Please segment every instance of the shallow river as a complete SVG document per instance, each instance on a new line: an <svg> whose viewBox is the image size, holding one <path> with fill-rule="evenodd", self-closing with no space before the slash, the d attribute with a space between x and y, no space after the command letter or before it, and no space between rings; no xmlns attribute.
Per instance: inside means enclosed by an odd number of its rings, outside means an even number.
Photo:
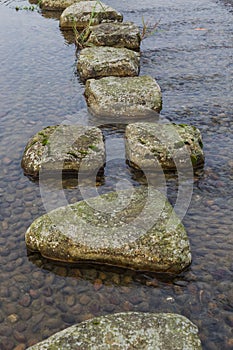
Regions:
<svg viewBox="0 0 233 350"><path fill-rule="evenodd" d="M124 14L124 20L130 20L142 27L142 16L151 23L159 22L157 33L142 42L141 74L148 74L156 78L161 87L163 95L163 108L160 118L176 122L193 124L202 131L206 160L203 174L195 178L192 199L183 221L190 238L193 260L189 269L175 278L167 278L151 274L101 266L81 265L68 267L52 263L26 251L24 236L26 230L33 220L45 212L39 185L24 176L20 164L24 147L30 136L46 126L67 121L88 124L89 119L83 94L84 88L77 75L75 47L69 37L61 32L56 18L49 18L37 11L21 9L31 5L25 1L0 0L0 195L1 199L0 216L0 346L0 350L23 349L68 326L95 316L122 311L175 312L188 317L198 326L204 350L233 349L233 238L232 234L233 220L232 210L233 204L233 115L232 83L233 29L233 1L197 0L187 1L149 0L105 1ZM105 180L99 187L99 193L114 189L119 180L128 180L136 186L139 180L129 170L122 155L123 131L117 125L103 126L109 159L105 171ZM64 182L64 190L67 202L72 203L81 198L75 180L72 184ZM175 204L179 184L174 178L168 181L169 200Z"/></svg>

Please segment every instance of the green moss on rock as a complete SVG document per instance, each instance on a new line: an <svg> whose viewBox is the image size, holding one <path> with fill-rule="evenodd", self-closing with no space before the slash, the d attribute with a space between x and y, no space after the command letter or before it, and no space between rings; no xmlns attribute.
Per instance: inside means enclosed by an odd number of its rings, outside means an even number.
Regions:
<svg viewBox="0 0 233 350"><path fill-rule="evenodd" d="M135 123L127 125L125 134L126 154L126 158L133 167L143 169L150 169L156 171L156 165L155 161L158 161L164 171L173 171L182 169L203 167L204 163L204 156L202 139L200 131L194 126L183 124L169 124L147 123Z"/></svg>
<svg viewBox="0 0 233 350"><path fill-rule="evenodd" d="M118 12L109 6L99 1L80 1L66 8L61 15L60 20L60 27L65 30L75 27L79 30L81 30L88 26L92 25L96 25L103 22L113 22L117 21L120 22L123 20L123 16Z"/></svg>
<svg viewBox="0 0 233 350"><path fill-rule="evenodd" d="M114 118L117 116L127 116L136 118L139 116L146 116L152 112L160 112L162 105L162 97L160 88L156 81L152 77L146 76L140 76L138 77L126 77L122 78L116 77L105 77L99 80L91 79L87 80L85 88L85 96L91 112L97 116L106 116Z"/></svg>
<svg viewBox="0 0 233 350"><path fill-rule="evenodd" d="M77 67L81 78L84 81L91 78L99 78L107 76L116 76L120 77L129 76L137 76L139 72L140 58L140 54L128 49L124 48L114 48L105 46L103 47L94 47L86 48L82 50L79 56L78 63Z"/></svg>
<svg viewBox="0 0 233 350"><path fill-rule="evenodd" d="M61 171L65 173L74 172L78 172L81 166L83 172L101 168L105 161L105 147L101 130L95 127L90 127L74 125L58 125L56 126L48 126L34 135L28 142L25 148L21 163L23 169L25 174L34 177L38 177L41 170L51 173Z"/></svg>
<svg viewBox="0 0 233 350"><path fill-rule="evenodd" d="M98 317L68 328L55 334L46 340L31 347L27 350L59 350L63 349L76 350L110 350L114 349L119 350L129 350L133 349L138 350L200 350L202 349L200 340L198 336L198 329L192 322L185 317L177 314L167 313L161 313L155 314L149 313L129 312L127 313L121 313Z"/></svg>
<svg viewBox="0 0 233 350"><path fill-rule="evenodd" d="M171 206L160 192L150 188L141 187L135 188L133 192L129 190L109 193L54 210L34 221L27 231L25 237L28 249L39 252L44 256L51 259L69 262L76 262L91 261L97 263L101 263L139 270L144 270L167 273L179 273L190 264L191 260L189 241L184 227L174 212Z"/></svg>

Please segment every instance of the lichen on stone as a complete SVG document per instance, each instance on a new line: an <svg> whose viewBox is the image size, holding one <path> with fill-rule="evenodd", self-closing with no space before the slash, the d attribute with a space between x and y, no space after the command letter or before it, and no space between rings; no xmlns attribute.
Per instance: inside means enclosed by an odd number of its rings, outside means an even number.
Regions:
<svg viewBox="0 0 233 350"><path fill-rule="evenodd" d="M25 174L37 178L41 170L48 172L57 172L61 171L65 173L83 171L88 171L102 167L105 161L105 147L101 130L95 127L90 127L75 125L58 125L54 126L48 126L34 135L28 142L25 148L21 163L23 169Z"/></svg>
<svg viewBox="0 0 233 350"><path fill-rule="evenodd" d="M143 186L132 190L128 190L108 193L97 197L87 199L52 211L35 220L28 229L25 236L26 243L29 250L38 251L44 256L51 259L69 262L76 262L91 261L97 263L108 264L132 269L168 273L179 273L191 263L191 255L189 241L183 225L175 214L173 209L164 196L157 190Z"/></svg>
<svg viewBox="0 0 233 350"><path fill-rule="evenodd" d="M74 350L78 349L83 350L130 350L132 349L139 350L202 350L201 342L198 336L198 329L192 322L185 317L177 314L167 313L161 313L155 314L151 313L131 312L119 313L94 318L80 323L55 334L46 340L31 347L27 350L60 350L65 349Z"/></svg>
<svg viewBox="0 0 233 350"><path fill-rule="evenodd" d="M150 169L159 171L159 164L164 171L173 171L183 169L194 168L194 169L202 167L204 163L204 157L202 139L200 131L194 126L183 124L179 124L137 123L129 124L126 128L125 140L126 150L126 157L132 167L143 169Z"/></svg>
<svg viewBox="0 0 233 350"><path fill-rule="evenodd" d="M96 25L103 22L116 22L114 21L120 22L123 20L123 16L118 12L109 6L99 1L80 1L66 8L62 13L60 19L60 27L63 29L71 29L75 26L79 31L91 25Z"/></svg>
<svg viewBox="0 0 233 350"><path fill-rule="evenodd" d="M139 72L140 58L140 54L125 48L115 48L104 46L106 47L92 47L83 49L79 55L77 68L81 78L84 81L91 78L99 78L107 76L116 76L120 77L129 76L137 76Z"/></svg>
<svg viewBox="0 0 233 350"><path fill-rule="evenodd" d="M156 81L152 77L146 76L140 76L138 77L126 77L122 78L116 77L105 77L99 80L91 79L87 80L85 88L85 95L89 109L90 109L91 113L97 116L101 116L108 115L109 117L124 116L128 116L136 118L143 115L146 117L147 113L152 112L159 112L162 107L162 97L160 88Z"/></svg>

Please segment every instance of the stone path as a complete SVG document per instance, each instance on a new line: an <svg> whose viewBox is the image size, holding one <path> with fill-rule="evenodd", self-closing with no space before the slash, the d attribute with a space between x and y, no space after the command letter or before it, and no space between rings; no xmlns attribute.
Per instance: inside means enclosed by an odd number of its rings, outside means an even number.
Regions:
<svg viewBox="0 0 233 350"><path fill-rule="evenodd" d="M90 112L97 117L106 115L115 122L122 115L133 119L137 122L137 116L145 117L145 122L130 124L126 127L125 139L126 159L132 167L145 171L152 170L174 171L178 168L187 169L197 168L204 165L204 155L202 149L202 139L199 130L192 126L168 124L146 123L149 112L159 112L162 107L162 97L160 88L156 81L150 76L139 76L140 52L123 47L130 46L138 51L140 42L140 36L138 28L132 23L120 23L124 17L115 10L98 1L81 1L67 7L61 14L60 25L62 29L69 29L75 26L83 33L90 34L85 39L89 44L94 42L95 37L99 45L83 48L80 53L77 67L82 80L86 82L85 87L85 96ZM133 224L125 228L130 242L136 244L131 250L130 256L117 252L118 260L114 255L119 247L119 244L111 246L111 254L106 252L109 243L115 241L111 226L114 218L116 208L112 206L111 218L105 219L103 231L108 230L107 235L102 234L95 242L102 241L102 250L97 254L91 251L91 242L87 243L72 243L66 249L66 253L61 254L65 245L59 246L56 242L60 241L59 235L66 236L65 227L59 225L58 234L53 240L54 228L53 222L44 218L33 223L26 235L26 243L29 249L40 251L44 256L65 261L91 260L138 269L145 269L157 272L179 273L191 263L191 254L188 247L183 263L175 263L172 257L175 251L175 259L179 260L183 253L177 249L183 247L185 232L180 236L180 223L173 224L174 232L170 236L169 214L164 216L163 229L155 225L156 221L148 228L148 235L152 227L158 238L145 239L144 234L136 238L134 233L141 229L136 227L134 222L139 214L134 208ZM27 143L21 164L26 175L37 177L42 169L51 172L60 171L64 172L75 171L81 173L86 173L86 177L104 166L105 160L105 149L102 133L99 128L77 127L62 126L49 126L37 134ZM69 224L69 215L63 218L66 223L67 227L72 226L77 237L81 236L80 227L84 233L87 225L86 238L90 235L93 227L101 222L102 218L97 209L96 224L89 222L89 226L78 219ZM154 208L149 215L159 217L164 215L161 208L157 208L157 196L151 198ZM115 223L121 248L127 243L123 237L126 233ZM139 226L147 227L145 223L151 220L146 215L140 221ZM99 40L104 43L104 33L106 29L107 45L112 43L113 47L105 45L101 46ZM96 201L101 203L102 198L98 197L91 200L96 205ZM166 252L169 263L165 262L162 250ZM78 211L82 208L82 203L71 210ZM69 252L70 247L76 244L78 248L72 249L73 253ZM167 249L167 241L173 244L171 249ZM178 240L174 243L171 236L177 236ZM44 239L47 235L51 236L47 243ZM129 36L127 31L132 28L133 32ZM55 215L54 219L57 223L59 215ZM149 245L155 239L155 247ZM44 223L46 227L46 236L43 231ZM110 24L100 22L113 22L110 30ZM120 47L115 46L119 38ZM128 209L126 197L124 205ZM107 203L112 201L106 196ZM49 219L54 216L50 212ZM51 250L48 248L53 241ZM86 257L83 252L88 250ZM139 250L141 258L137 257ZM52 232L48 229L51 224ZM84 247L80 250L80 244ZM74 33L78 35L75 28Z"/></svg>
<svg viewBox="0 0 233 350"><path fill-rule="evenodd" d="M54 0L54 9L64 9L60 18L60 26L63 31L73 29L82 49L80 53L77 67L81 80L85 82L85 94L87 105L91 113L96 116L108 115L115 123L117 117L126 116L132 118L137 122L137 116L145 117L145 122L127 125L125 136L126 158L131 166L142 169L154 167L155 160L166 171L175 171L178 162L182 167L202 167L204 163L201 134L195 127L186 125L160 125L156 123L147 123L148 112L160 112L162 105L162 94L158 84L151 76L139 76L140 66L140 47L141 37L138 29L133 23L121 23L124 17L112 8L98 1L80 1L70 5L69 1L59 3ZM97 197L65 207L59 208L35 220L26 232L26 246L33 251L39 251L44 257L69 262L90 261L162 273L179 273L191 263L191 255L188 237L182 224L175 214L171 206L158 191L141 187L133 192L127 191L120 191ZM97 128L87 129L65 135L67 126L50 126L37 134L27 143L22 162L22 166L26 174L37 176L44 165L51 171L62 169L80 171L80 163L86 165L87 172L97 168L105 163L105 150L101 130ZM178 346L166 336L160 345L160 335L149 332L148 350L152 342L159 349L186 349L189 337L193 342L192 331L187 325L187 333L183 339L173 330L172 337L176 334ZM190 342L189 349L201 349L200 341L195 337L194 345ZM103 200L107 201L109 212L101 212L101 204ZM41 7L52 9L53 2L48 3L42 2ZM59 344L64 341L66 335L61 332L59 336ZM41 345L45 349L52 344L56 346L56 340L54 344L48 342ZM71 142L72 147L66 147L64 141ZM63 133L62 137L54 137L59 131ZM115 205L114 199L120 203L120 209ZM151 314L149 323L157 316ZM174 316L176 325L180 316ZM142 207L146 207L147 211L145 216ZM166 315L164 319L168 322L170 316ZM119 345L119 349L127 349L127 347ZM101 321L87 321L97 324ZM143 333L149 331L147 326ZM154 218L157 214L157 219L154 224Z"/></svg>

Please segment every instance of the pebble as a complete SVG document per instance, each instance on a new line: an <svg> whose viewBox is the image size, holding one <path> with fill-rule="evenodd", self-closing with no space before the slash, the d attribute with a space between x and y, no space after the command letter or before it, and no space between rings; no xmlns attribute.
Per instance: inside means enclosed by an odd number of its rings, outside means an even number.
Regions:
<svg viewBox="0 0 233 350"><path fill-rule="evenodd" d="M107 279L107 275L103 272L99 272L98 279L102 281L103 281Z"/></svg>
<svg viewBox="0 0 233 350"><path fill-rule="evenodd" d="M44 300L44 304L48 305L52 305L54 302L53 298L51 297L45 297Z"/></svg>
<svg viewBox="0 0 233 350"><path fill-rule="evenodd" d="M26 322L20 321L13 327L18 331L20 332L24 332L27 328L27 326L28 326Z"/></svg>
<svg viewBox="0 0 233 350"><path fill-rule="evenodd" d="M13 340L12 340L9 338L4 337L2 338L1 339L1 350L12 350L15 344L14 344Z"/></svg>
<svg viewBox="0 0 233 350"><path fill-rule="evenodd" d="M10 295L11 300L13 301L17 301L19 298L20 292L18 288L14 287L10 287L9 289Z"/></svg>
<svg viewBox="0 0 233 350"><path fill-rule="evenodd" d="M230 314L226 316L226 323L231 327L232 327L233 330L233 314Z"/></svg>
<svg viewBox="0 0 233 350"><path fill-rule="evenodd" d="M93 286L96 291L100 290L103 286L102 280L99 278L95 280Z"/></svg>
<svg viewBox="0 0 233 350"><path fill-rule="evenodd" d="M155 279L153 279L149 281L146 281L146 285L148 286L155 287L159 287L158 281Z"/></svg>
<svg viewBox="0 0 233 350"><path fill-rule="evenodd" d="M19 343L16 347L15 346L13 350L25 350L26 349L26 345L22 343L20 345Z"/></svg>
<svg viewBox="0 0 233 350"><path fill-rule="evenodd" d="M30 289L29 292L30 296L34 299L37 299L38 298L40 294L38 290L32 289Z"/></svg>
<svg viewBox="0 0 233 350"><path fill-rule="evenodd" d="M135 305L141 303L143 300L141 296L136 294L134 295L129 296L129 301L133 304Z"/></svg>
<svg viewBox="0 0 233 350"><path fill-rule="evenodd" d="M20 305L24 307L28 307L31 303L31 298L29 294L26 294L20 299L19 304Z"/></svg>
<svg viewBox="0 0 233 350"><path fill-rule="evenodd" d="M132 311L134 308L133 304L132 304L128 301L124 301L123 305L121 306L123 306L123 310L127 312Z"/></svg>
<svg viewBox="0 0 233 350"><path fill-rule="evenodd" d="M24 309L24 311L20 313L21 319L21 320L25 321L29 320L32 316L32 311L29 309Z"/></svg>
<svg viewBox="0 0 233 350"><path fill-rule="evenodd" d="M85 295L81 295L79 298L79 300L80 304L85 305L87 305L91 300L91 298L87 295L83 294Z"/></svg>
<svg viewBox="0 0 233 350"><path fill-rule="evenodd" d="M99 303L98 303L94 301L92 301L92 302L88 304L88 311L93 314L97 314L100 310L100 306Z"/></svg>
<svg viewBox="0 0 233 350"><path fill-rule="evenodd" d="M9 337L12 335L12 328L10 326L6 325L2 324L4 325L1 325L0 330L0 336L4 336Z"/></svg>
<svg viewBox="0 0 233 350"><path fill-rule="evenodd" d="M233 337L227 340L226 341L226 350L232 350L233 348Z"/></svg>
<svg viewBox="0 0 233 350"><path fill-rule="evenodd" d="M68 306L72 306L76 303L76 299L74 295L69 295L65 297L65 302Z"/></svg>
<svg viewBox="0 0 233 350"><path fill-rule="evenodd" d="M51 306L46 306L45 310L47 315L51 317L53 316L53 319L57 313L57 312L56 308L55 308Z"/></svg>
<svg viewBox="0 0 233 350"><path fill-rule="evenodd" d="M122 300L121 299L117 294L114 294L110 296L109 301L110 303L114 305L118 305L120 304Z"/></svg>
<svg viewBox="0 0 233 350"><path fill-rule="evenodd" d="M23 333L16 330L14 330L13 333L13 335L16 341L20 343L24 343L26 340L25 334L23 334Z"/></svg>
<svg viewBox="0 0 233 350"><path fill-rule="evenodd" d="M85 313L87 314L83 313L85 314L80 315L79 320L79 322L86 321L86 320L94 318L94 315L90 313Z"/></svg>
<svg viewBox="0 0 233 350"><path fill-rule="evenodd" d="M77 304L73 306L72 309L72 313L76 315L76 314L79 315L82 313L82 306L79 304Z"/></svg>
<svg viewBox="0 0 233 350"><path fill-rule="evenodd" d="M170 296L166 298L166 301L170 303L174 303L175 301L176 300L172 297Z"/></svg>
<svg viewBox="0 0 233 350"><path fill-rule="evenodd" d="M70 324L74 324L76 320L74 316L72 314L66 313L64 314L62 314L61 317L64 322Z"/></svg>
<svg viewBox="0 0 233 350"><path fill-rule="evenodd" d="M8 316L7 319L10 323L15 323L19 320L19 316L16 314L12 314Z"/></svg>
<svg viewBox="0 0 233 350"><path fill-rule="evenodd" d="M51 329L57 329L61 326L61 322L60 318L56 317L57 318L50 318L47 320L46 321L46 327L50 328Z"/></svg>
<svg viewBox="0 0 233 350"><path fill-rule="evenodd" d="M115 305L111 304L107 304L103 305L103 310L107 312L113 312L115 308Z"/></svg>

